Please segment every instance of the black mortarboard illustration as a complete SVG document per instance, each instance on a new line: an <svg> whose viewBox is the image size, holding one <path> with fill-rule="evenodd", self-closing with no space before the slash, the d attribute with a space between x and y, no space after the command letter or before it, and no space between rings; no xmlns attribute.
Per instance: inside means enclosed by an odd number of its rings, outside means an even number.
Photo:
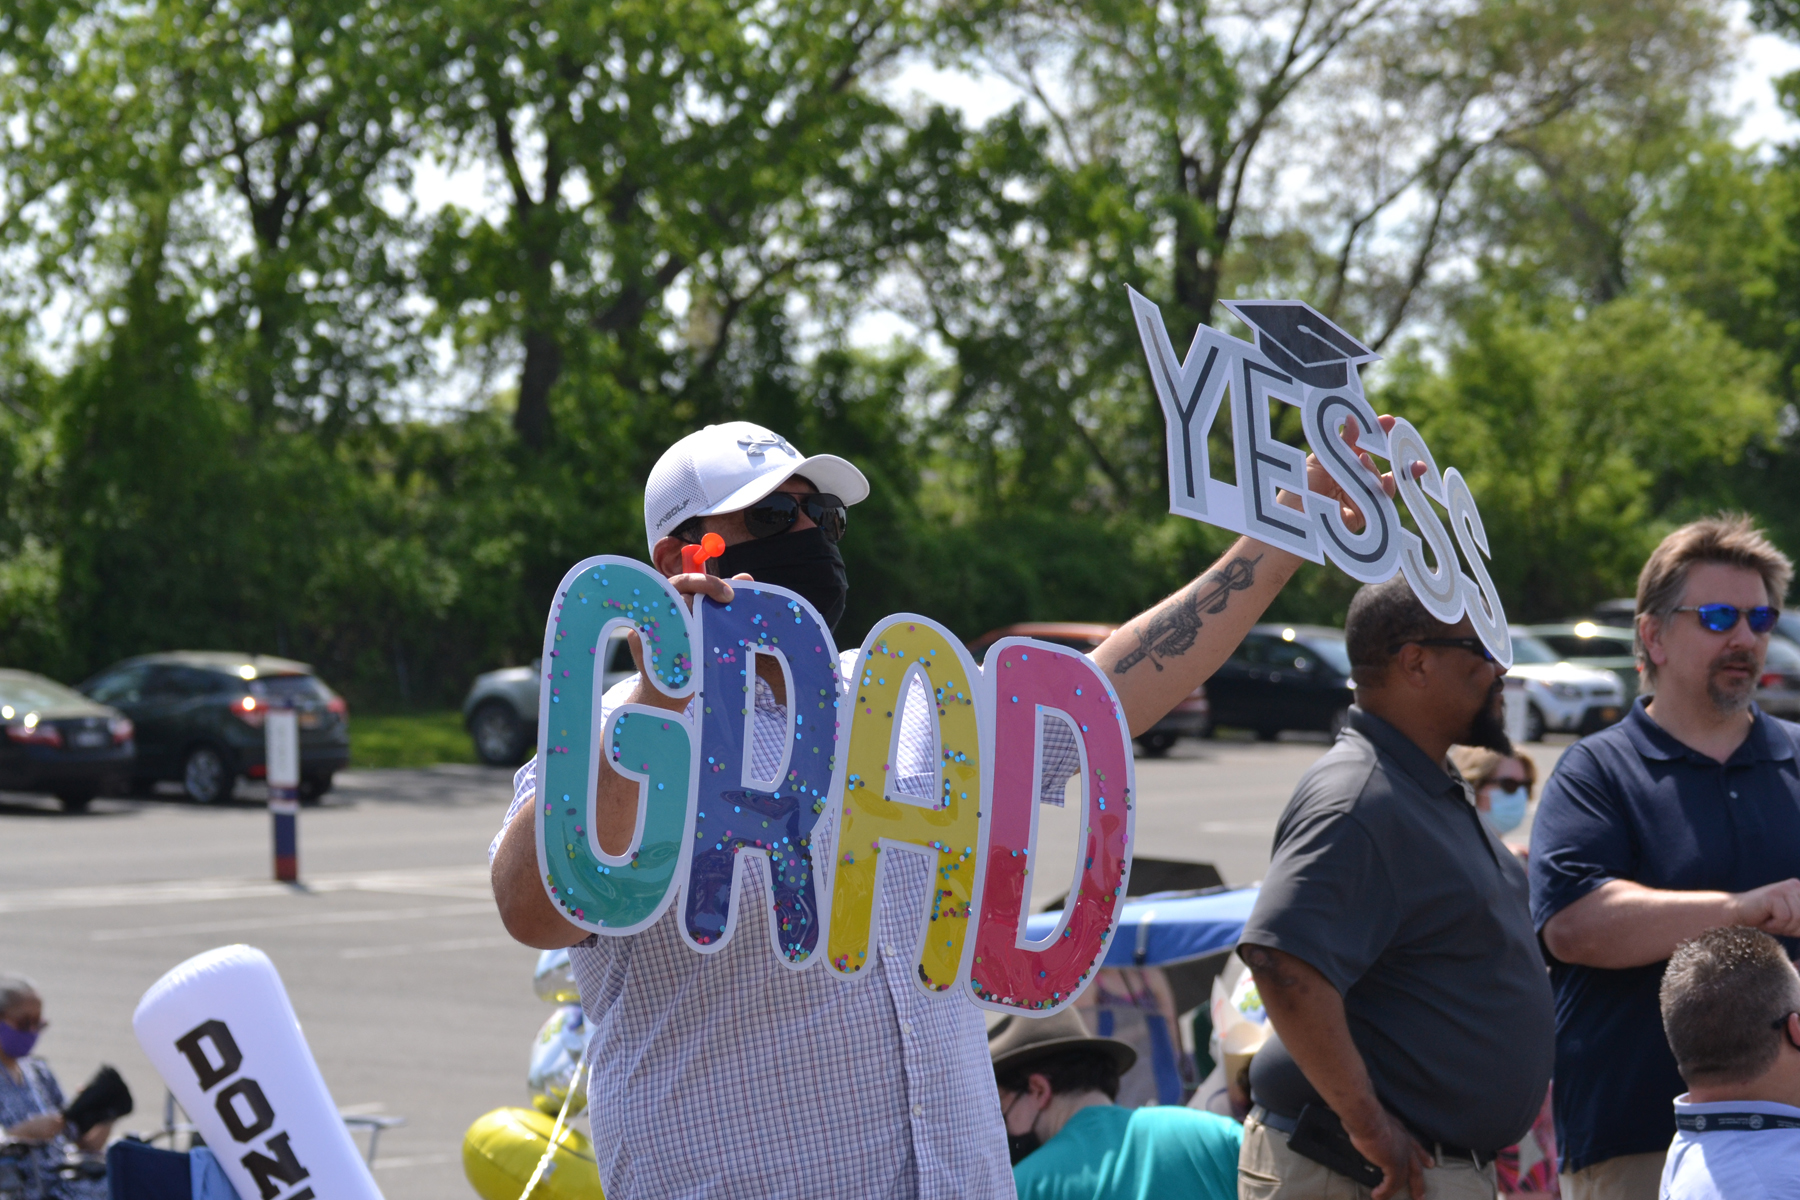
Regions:
<svg viewBox="0 0 1800 1200"><path fill-rule="evenodd" d="M1224 306L1256 331L1256 345L1278 368L1311 386L1325 388L1345 386L1350 366L1378 359L1378 355L1305 303L1294 301L1224 301Z"/></svg>

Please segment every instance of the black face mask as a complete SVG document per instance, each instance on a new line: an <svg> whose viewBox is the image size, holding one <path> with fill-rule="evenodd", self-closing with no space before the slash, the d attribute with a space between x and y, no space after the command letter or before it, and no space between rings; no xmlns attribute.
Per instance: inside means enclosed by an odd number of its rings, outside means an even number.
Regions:
<svg viewBox="0 0 1800 1200"><path fill-rule="evenodd" d="M848 589L846 570L837 546L826 539L822 530L816 527L740 543L727 547L716 560L719 575L726 578L745 572L757 581L787 588L799 594L816 608L832 631L844 614Z"/></svg>
<svg viewBox="0 0 1800 1200"><path fill-rule="evenodd" d="M1015 1166L1041 1146L1041 1141L1033 1128L1028 1130L1023 1134L1015 1135L1008 1131L1007 1140L1011 1164ZM1012 1103L1003 1108L1003 1122L1010 1119L1010 1112L1024 1095L1015 1095Z"/></svg>

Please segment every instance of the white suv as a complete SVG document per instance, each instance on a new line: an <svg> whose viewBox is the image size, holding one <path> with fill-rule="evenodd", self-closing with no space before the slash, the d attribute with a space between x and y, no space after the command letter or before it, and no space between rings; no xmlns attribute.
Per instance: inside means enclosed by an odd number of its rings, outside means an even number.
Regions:
<svg viewBox="0 0 1800 1200"><path fill-rule="evenodd" d="M1510 629L1514 660L1506 678L1521 681L1527 701L1525 740L1538 742L1546 731L1590 734L1621 719L1625 710L1624 688L1614 672L1561 660L1547 644L1519 627Z"/></svg>

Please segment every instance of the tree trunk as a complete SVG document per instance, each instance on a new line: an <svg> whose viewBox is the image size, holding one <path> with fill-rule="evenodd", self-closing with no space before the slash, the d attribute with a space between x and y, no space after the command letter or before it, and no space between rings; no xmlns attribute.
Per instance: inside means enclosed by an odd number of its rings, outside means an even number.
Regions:
<svg viewBox="0 0 1800 1200"><path fill-rule="evenodd" d="M1178 310L1174 317L1178 329L1185 330L1189 324L1208 323L1219 290L1219 263L1223 257L1218 242L1218 181L1202 175L1197 162L1183 151L1178 137L1174 138L1175 182L1172 288L1172 299Z"/></svg>
<svg viewBox="0 0 1800 1200"><path fill-rule="evenodd" d="M548 395L563 369L563 352L556 338L545 330L533 328L526 331L524 338L525 360L520 377L517 406L513 418L514 430L525 445L535 452L543 452L552 434Z"/></svg>

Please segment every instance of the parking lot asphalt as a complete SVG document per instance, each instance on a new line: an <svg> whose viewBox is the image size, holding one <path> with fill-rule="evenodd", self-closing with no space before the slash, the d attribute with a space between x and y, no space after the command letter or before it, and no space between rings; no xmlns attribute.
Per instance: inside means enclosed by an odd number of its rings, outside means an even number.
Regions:
<svg viewBox="0 0 1800 1200"><path fill-rule="evenodd" d="M382 1135L375 1176L388 1200L435 1200L473 1195L461 1170L460 1139L474 1118L497 1106L527 1102L524 1080L531 1039L551 1010L531 992L534 951L512 942L500 926L487 885L485 850L510 799L510 771L447 765L425 770L345 771L327 803L300 816L301 887L270 883L270 821L251 787L230 803L206 809L175 798L96 801L90 814L66 817L46 798L0 795L0 969L34 976L43 991L49 1029L39 1047L71 1094L104 1062L118 1067L132 1088L138 1109L115 1128L148 1131L161 1126L164 1088L131 1034L130 1015L146 988L177 962L216 946L245 941L266 951L279 969L330 1091L345 1111L403 1116L407 1123ZM1138 854L1214 862L1233 886L1254 882L1266 867L1273 828L1297 778L1325 748L1323 739L1276 742L1184 741L1167 759L1138 761ZM1040 879L1073 876L1073 813L1043 809ZM1531 747L1545 775L1561 746Z"/></svg>

